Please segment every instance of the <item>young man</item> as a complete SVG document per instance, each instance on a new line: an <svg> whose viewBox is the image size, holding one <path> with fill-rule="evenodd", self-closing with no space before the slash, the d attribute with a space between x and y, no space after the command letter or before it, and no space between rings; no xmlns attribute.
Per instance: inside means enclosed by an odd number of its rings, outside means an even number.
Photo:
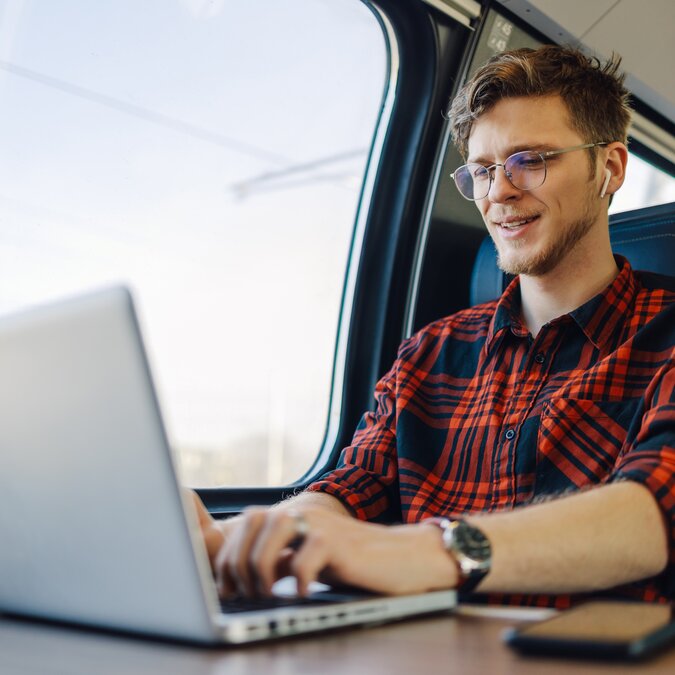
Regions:
<svg viewBox="0 0 675 675"><path fill-rule="evenodd" d="M478 71L453 102L450 113L454 139L468 163L452 174L462 196L475 201L497 249L500 267L518 276L498 301L472 308L433 323L403 343L391 371L377 384L375 412L365 414L351 445L343 450L338 467L298 496L271 509L254 508L233 520L215 523L197 500L201 522L221 592L268 593L274 580L287 572L296 576L302 591L319 576L391 594L452 587L486 593L491 601L568 606L576 594L606 591L652 601L673 599L675 496L675 279L635 273L624 259L612 256L608 231L608 202L624 181L629 109L617 62L602 66L572 49L546 47L500 54Z"/></svg>

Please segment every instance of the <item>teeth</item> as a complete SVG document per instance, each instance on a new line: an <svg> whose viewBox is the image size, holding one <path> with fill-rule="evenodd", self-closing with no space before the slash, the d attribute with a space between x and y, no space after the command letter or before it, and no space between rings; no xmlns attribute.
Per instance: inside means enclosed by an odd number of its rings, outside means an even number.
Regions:
<svg viewBox="0 0 675 675"><path fill-rule="evenodd" d="M529 218L524 220L507 223L500 223L501 227L503 227L507 229L511 229L522 226L523 225L527 223L533 221L534 217L533 218Z"/></svg>

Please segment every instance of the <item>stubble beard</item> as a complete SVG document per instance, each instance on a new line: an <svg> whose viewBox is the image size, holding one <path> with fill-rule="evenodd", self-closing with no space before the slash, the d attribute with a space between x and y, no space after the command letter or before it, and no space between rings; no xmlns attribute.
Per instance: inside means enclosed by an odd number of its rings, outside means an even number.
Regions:
<svg viewBox="0 0 675 675"><path fill-rule="evenodd" d="M597 203L591 194L586 194L584 206L582 214L574 221L555 239L544 249L530 257L514 255L504 258L497 245L497 265L504 272L511 275L543 276L555 269L561 261L570 253L592 228L597 216ZM526 247L527 241L518 241L510 244L511 251L508 252L513 254L513 249Z"/></svg>

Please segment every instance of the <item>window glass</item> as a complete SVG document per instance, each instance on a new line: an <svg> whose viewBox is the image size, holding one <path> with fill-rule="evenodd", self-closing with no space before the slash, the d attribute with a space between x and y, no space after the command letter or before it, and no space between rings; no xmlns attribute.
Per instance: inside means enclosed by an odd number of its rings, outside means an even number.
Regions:
<svg viewBox="0 0 675 675"><path fill-rule="evenodd" d="M675 201L675 178L632 153L629 153L629 158L626 170L626 179L622 187L616 194L609 209L610 214L662 204Z"/></svg>
<svg viewBox="0 0 675 675"><path fill-rule="evenodd" d="M302 0L201 0L85 2L24 2L17 0L0 5L0 196L4 240L0 252L0 313L111 283L127 283L133 288L171 440L178 452L185 482L195 485L283 484L301 476L320 449L326 425L333 358L343 282L363 174L386 83L387 53L380 25L367 7L358 1Z"/></svg>

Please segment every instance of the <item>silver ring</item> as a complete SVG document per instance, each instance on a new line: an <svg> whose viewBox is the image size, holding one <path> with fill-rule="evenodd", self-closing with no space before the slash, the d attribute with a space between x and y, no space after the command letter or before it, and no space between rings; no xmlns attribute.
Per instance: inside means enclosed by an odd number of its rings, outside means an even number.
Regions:
<svg viewBox="0 0 675 675"><path fill-rule="evenodd" d="M290 514L294 521L295 527L295 535L296 539L302 540L308 535L309 531L309 526L305 518L301 513L297 512L291 512Z"/></svg>

